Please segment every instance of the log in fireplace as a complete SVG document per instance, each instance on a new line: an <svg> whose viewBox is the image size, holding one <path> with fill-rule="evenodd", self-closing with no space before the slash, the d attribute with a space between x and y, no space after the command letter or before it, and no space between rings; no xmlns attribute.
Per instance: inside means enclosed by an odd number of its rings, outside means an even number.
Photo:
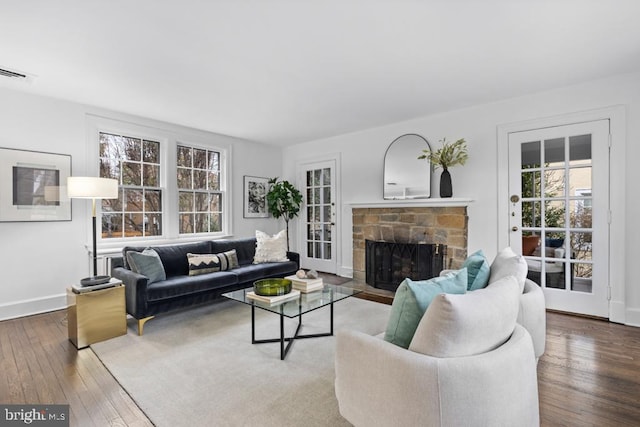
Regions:
<svg viewBox="0 0 640 427"><path fill-rule="evenodd" d="M415 280L423 280L438 276L444 267L447 246L442 244L412 243L401 243L365 240L365 265L366 283L376 288L394 291L406 277Z"/></svg>

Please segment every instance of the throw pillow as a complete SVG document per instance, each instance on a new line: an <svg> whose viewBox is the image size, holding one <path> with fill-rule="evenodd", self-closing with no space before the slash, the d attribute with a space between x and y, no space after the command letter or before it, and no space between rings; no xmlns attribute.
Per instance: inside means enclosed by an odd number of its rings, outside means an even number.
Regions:
<svg viewBox="0 0 640 427"><path fill-rule="evenodd" d="M216 254L220 262L220 270L223 271L230 270L238 267L239 265L236 249Z"/></svg>
<svg viewBox="0 0 640 427"><path fill-rule="evenodd" d="M214 254L199 254L187 253L187 257L189 268L188 267L189 276L192 276L220 271L221 271L220 260L218 256Z"/></svg>
<svg viewBox="0 0 640 427"><path fill-rule="evenodd" d="M490 277L489 282L490 284L510 275L515 276L519 285L520 293L522 293L524 289L524 283L527 275L528 267L526 261L523 256L517 254L509 247L507 247L498 253L498 254L490 266Z"/></svg>
<svg viewBox="0 0 640 427"><path fill-rule="evenodd" d="M467 272L465 268L442 276L423 281L414 281L406 278L397 289L392 305L390 316L384 336L385 340L401 347L408 348L418 325L429 305L435 296L441 293L454 293L461 294L467 291Z"/></svg>
<svg viewBox="0 0 640 427"><path fill-rule="evenodd" d="M126 255L128 263L131 268L131 270L148 278L148 284L149 284L159 281L166 280L166 274L160 258L158 254L155 250L146 247L142 252L128 251Z"/></svg>
<svg viewBox="0 0 640 427"><path fill-rule="evenodd" d="M461 357L479 354L495 349L508 340L514 330L519 309L519 293L517 279L511 275L490 284L485 288L462 295L442 294L435 297L419 324L409 350L436 357Z"/></svg>
<svg viewBox="0 0 640 427"><path fill-rule="evenodd" d="M286 230L283 230L273 236L258 230L256 230L256 249L253 263L256 264L268 262L281 262L288 261L287 254L287 237Z"/></svg>
<svg viewBox="0 0 640 427"><path fill-rule="evenodd" d="M488 284L490 273L490 267L482 250L478 250L467 258L461 268L466 268L468 272L467 290L475 290L483 288Z"/></svg>

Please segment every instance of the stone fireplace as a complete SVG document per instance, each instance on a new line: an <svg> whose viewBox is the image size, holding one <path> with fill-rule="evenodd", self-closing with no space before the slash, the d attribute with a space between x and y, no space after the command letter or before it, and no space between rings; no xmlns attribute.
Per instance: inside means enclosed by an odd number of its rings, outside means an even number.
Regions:
<svg viewBox="0 0 640 427"><path fill-rule="evenodd" d="M353 279L364 282L366 278L366 271L365 252L367 240L401 243L422 243L446 245L447 253L443 268L459 268L467 257L468 218L466 202L452 206L450 202L442 206L430 201L420 206L411 204L393 204L352 205L353 237Z"/></svg>

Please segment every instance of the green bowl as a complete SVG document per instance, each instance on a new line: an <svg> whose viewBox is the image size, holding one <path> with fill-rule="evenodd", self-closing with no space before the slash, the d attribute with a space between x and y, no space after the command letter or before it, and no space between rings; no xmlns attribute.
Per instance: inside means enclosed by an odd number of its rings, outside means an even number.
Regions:
<svg viewBox="0 0 640 427"><path fill-rule="evenodd" d="M279 278L270 278L268 279L264 279L258 280L254 282L254 291L257 295L266 296L275 296L284 295L290 293L292 288L292 284L291 280L287 279Z"/></svg>

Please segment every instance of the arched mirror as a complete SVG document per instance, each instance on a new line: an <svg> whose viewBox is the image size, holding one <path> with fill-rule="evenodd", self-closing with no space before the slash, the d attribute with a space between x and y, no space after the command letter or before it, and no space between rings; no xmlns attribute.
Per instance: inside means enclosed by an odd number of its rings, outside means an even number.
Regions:
<svg viewBox="0 0 640 427"><path fill-rule="evenodd" d="M420 135L414 134L406 134L397 138L391 143L386 152L384 162L384 180L383 195L384 199L403 199L430 198L431 172L431 164L425 160L418 160L424 149L431 149L428 141Z"/></svg>

